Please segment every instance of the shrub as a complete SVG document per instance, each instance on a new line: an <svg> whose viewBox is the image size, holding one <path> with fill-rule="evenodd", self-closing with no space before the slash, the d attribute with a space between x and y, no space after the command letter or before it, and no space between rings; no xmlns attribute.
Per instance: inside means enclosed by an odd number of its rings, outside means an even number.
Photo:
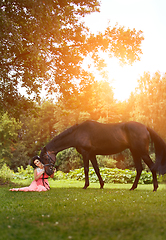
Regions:
<svg viewBox="0 0 166 240"><path fill-rule="evenodd" d="M99 167L110 168L115 168L116 166L117 161L111 157L110 156L106 156L98 155L97 158L97 160Z"/></svg>
<svg viewBox="0 0 166 240"><path fill-rule="evenodd" d="M124 170L116 168L100 168L100 172L102 177L106 184L107 183L133 183L136 176L136 171L134 171L127 169ZM84 173L84 169L82 168L74 170L66 174L66 178L78 180L84 180L85 178ZM143 171L140 178L139 183L142 184L148 184L153 182L152 176L151 172L149 172ZM90 182L98 182L98 178L93 168L90 168L89 173L89 178Z"/></svg>
<svg viewBox="0 0 166 240"><path fill-rule="evenodd" d="M82 155L77 152L75 148L71 148L67 149L58 153L57 156L57 158L56 165L59 166L59 170L60 170L67 173L68 172L71 170L77 169L83 167L83 162ZM117 161L112 158L113 157L107 156L98 155L97 158L97 160L99 167L104 167L111 168L116 167L116 163ZM90 162L90 166L92 166L91 164Z"/></svg>
<svg viewBox="0 0 166 240"><path fill-rule="evenodd" d="M0 179L1 183L4 183L10 181L13 177L14 179L14 172L11 170L10 169L6 164L3 164L2 168L0 170Z"/></svg>
<svg viewBox="0 0 166 240"><path fill-rule="evenodd" d="M56 165L60 166L59 169L60 170L67 173L68 172L71 170L78 168L83 167L83 163L82 156L77 152L75 148L71 148L64 150L58 153L56 159L57 157Z"/></svg>
<svg viewBox="0 0 166 240"><path fill-rule="evenodd" d="M34 170L32 166L28 165L24 170L23 166L19 167L18 168L18 173L17 171L14 175L14 179L22 179L20 180L29 179L34 179Z"/></svg>
<svg viewBox="0 0 166 240"><path fill-rule="evenodd" d="M100 172L103 179L105 183L133 183L135 179L136 175L136 171L134 171L127 169L124 170L116 168L100 168ZM29 179L33 180L34 176L34 171L32 167L29 164L25 170L22 166L18 168L18 172L14 173L5 163L2 168L0 170L0 178L2 178L4 182L10 180L10 181L15 180L24 180ZM61 180L70 179L81 181L85 180L84 168L78 168L80 169L70 170L69 173L65 173L61 171L57 171L54 175L54 180ZM142 171L142 173L139 182L141 184L150 184L154 181L153 180L151 172ZM91 167L89 169L89 180L94 183L98 182L98 178L96 174L94 169ZM158 175L158 181L160 182L165 181L165 177L159 177Z"/></svg>
<svg viewBox="0 0 166 240"><path fill-rule="evenodd" d="M15 172L9 168L5 163L0 170L0 177L2 181L2 178L4 182L9 181L11 181L17 179L19 180L32 179L34 178L34 172L33 167L29 165L24 169L23 166L19 167L18 168L18 172Z"/></svg>
<svg viewBox="0 0 166 240"><path fill-rule="evenodd" d="M65 173L61 171L57 171L54 175L54 179L53 177L54 180L59 180L66 179L66 174Z"/></svg>

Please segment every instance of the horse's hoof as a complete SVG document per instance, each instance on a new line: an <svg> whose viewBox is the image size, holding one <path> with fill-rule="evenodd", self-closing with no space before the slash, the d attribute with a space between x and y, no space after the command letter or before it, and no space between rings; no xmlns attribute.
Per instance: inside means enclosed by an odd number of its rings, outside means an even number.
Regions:
<svg viewBox="0 0 166 240"><path fill-rule="evenodd" d="M104 182L100 185L100 189L103 189L104 185Z"/></svg>
<svg viewBox="0 0 166 240"><path fill-rule="evenodd" d="M158 188L158 184L156 187L155 185L153 192L156 192Z"/></svg>

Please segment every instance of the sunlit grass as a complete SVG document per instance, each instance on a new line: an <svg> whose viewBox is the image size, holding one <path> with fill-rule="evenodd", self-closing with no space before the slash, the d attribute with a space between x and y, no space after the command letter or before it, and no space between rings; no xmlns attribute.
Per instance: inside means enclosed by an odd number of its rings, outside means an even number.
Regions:
<svg viewBox="0 0 166 240"><path fill-rule="evenodd" d="M165 209L166 203L166 189L165 185L160 184L158 192L152 192L154 186L150 185L141 185L134 191L129 191L131 184L106 184L104 189L99 189L99 184L95 183L91 183L89 188L85 190L82 189L84 182L72 181L54 181L50 180L51 190L47 192L8 192L9 187L1 187L0 192L0 233L0 239L18 239L27 240L44 239L48 240L59 239L93 240L118 239L152 239L150 240L166 239L166 233L165 229L166 223L166 213Z"/></svg>

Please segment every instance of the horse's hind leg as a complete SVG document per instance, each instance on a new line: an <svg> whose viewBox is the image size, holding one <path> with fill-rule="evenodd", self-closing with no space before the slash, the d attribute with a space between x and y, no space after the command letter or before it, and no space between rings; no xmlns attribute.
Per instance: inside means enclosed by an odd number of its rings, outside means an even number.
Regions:
<svg viewBox="0 0 166 240"><path fill-rule="evenodd" d="M137 172L135 180L130 190L135 190L133 189L137 188L138 183L143 169L141 161L141 158L133 155L133 159L135 164L136 170Z"/></svg>
<svg viewBox="0 0 166 240"><path fill-rule="evenodd" d="M100 174L100 172L97 161L96 156L94 156L90 158L92 164L96 174L98 177L100 184L100 188L103 188L104 184L104 182Z"/></svg>
<svg viewBox="0 0 166 240"><path fill-rule="evenodd" d="M152 191L157 191L158 185L157 177L156 172L153 168L154 163L153 162L148 154L146 155L145 155L142 157L144 161L147 165L151 171L152 172L153 180L154 190Z"/></svg>

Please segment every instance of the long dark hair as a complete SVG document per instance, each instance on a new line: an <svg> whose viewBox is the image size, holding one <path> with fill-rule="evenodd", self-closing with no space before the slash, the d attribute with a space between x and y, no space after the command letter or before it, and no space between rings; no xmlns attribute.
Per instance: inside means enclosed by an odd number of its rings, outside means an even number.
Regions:
<svg viewBox="0 0 166 240"><path fill-rule="evenodd" d="M31 160L30 165L35 169L37 167L34 163L34 162L37 158L40 162L40 157L36 155L37 156L34 156Z"/></svg>

